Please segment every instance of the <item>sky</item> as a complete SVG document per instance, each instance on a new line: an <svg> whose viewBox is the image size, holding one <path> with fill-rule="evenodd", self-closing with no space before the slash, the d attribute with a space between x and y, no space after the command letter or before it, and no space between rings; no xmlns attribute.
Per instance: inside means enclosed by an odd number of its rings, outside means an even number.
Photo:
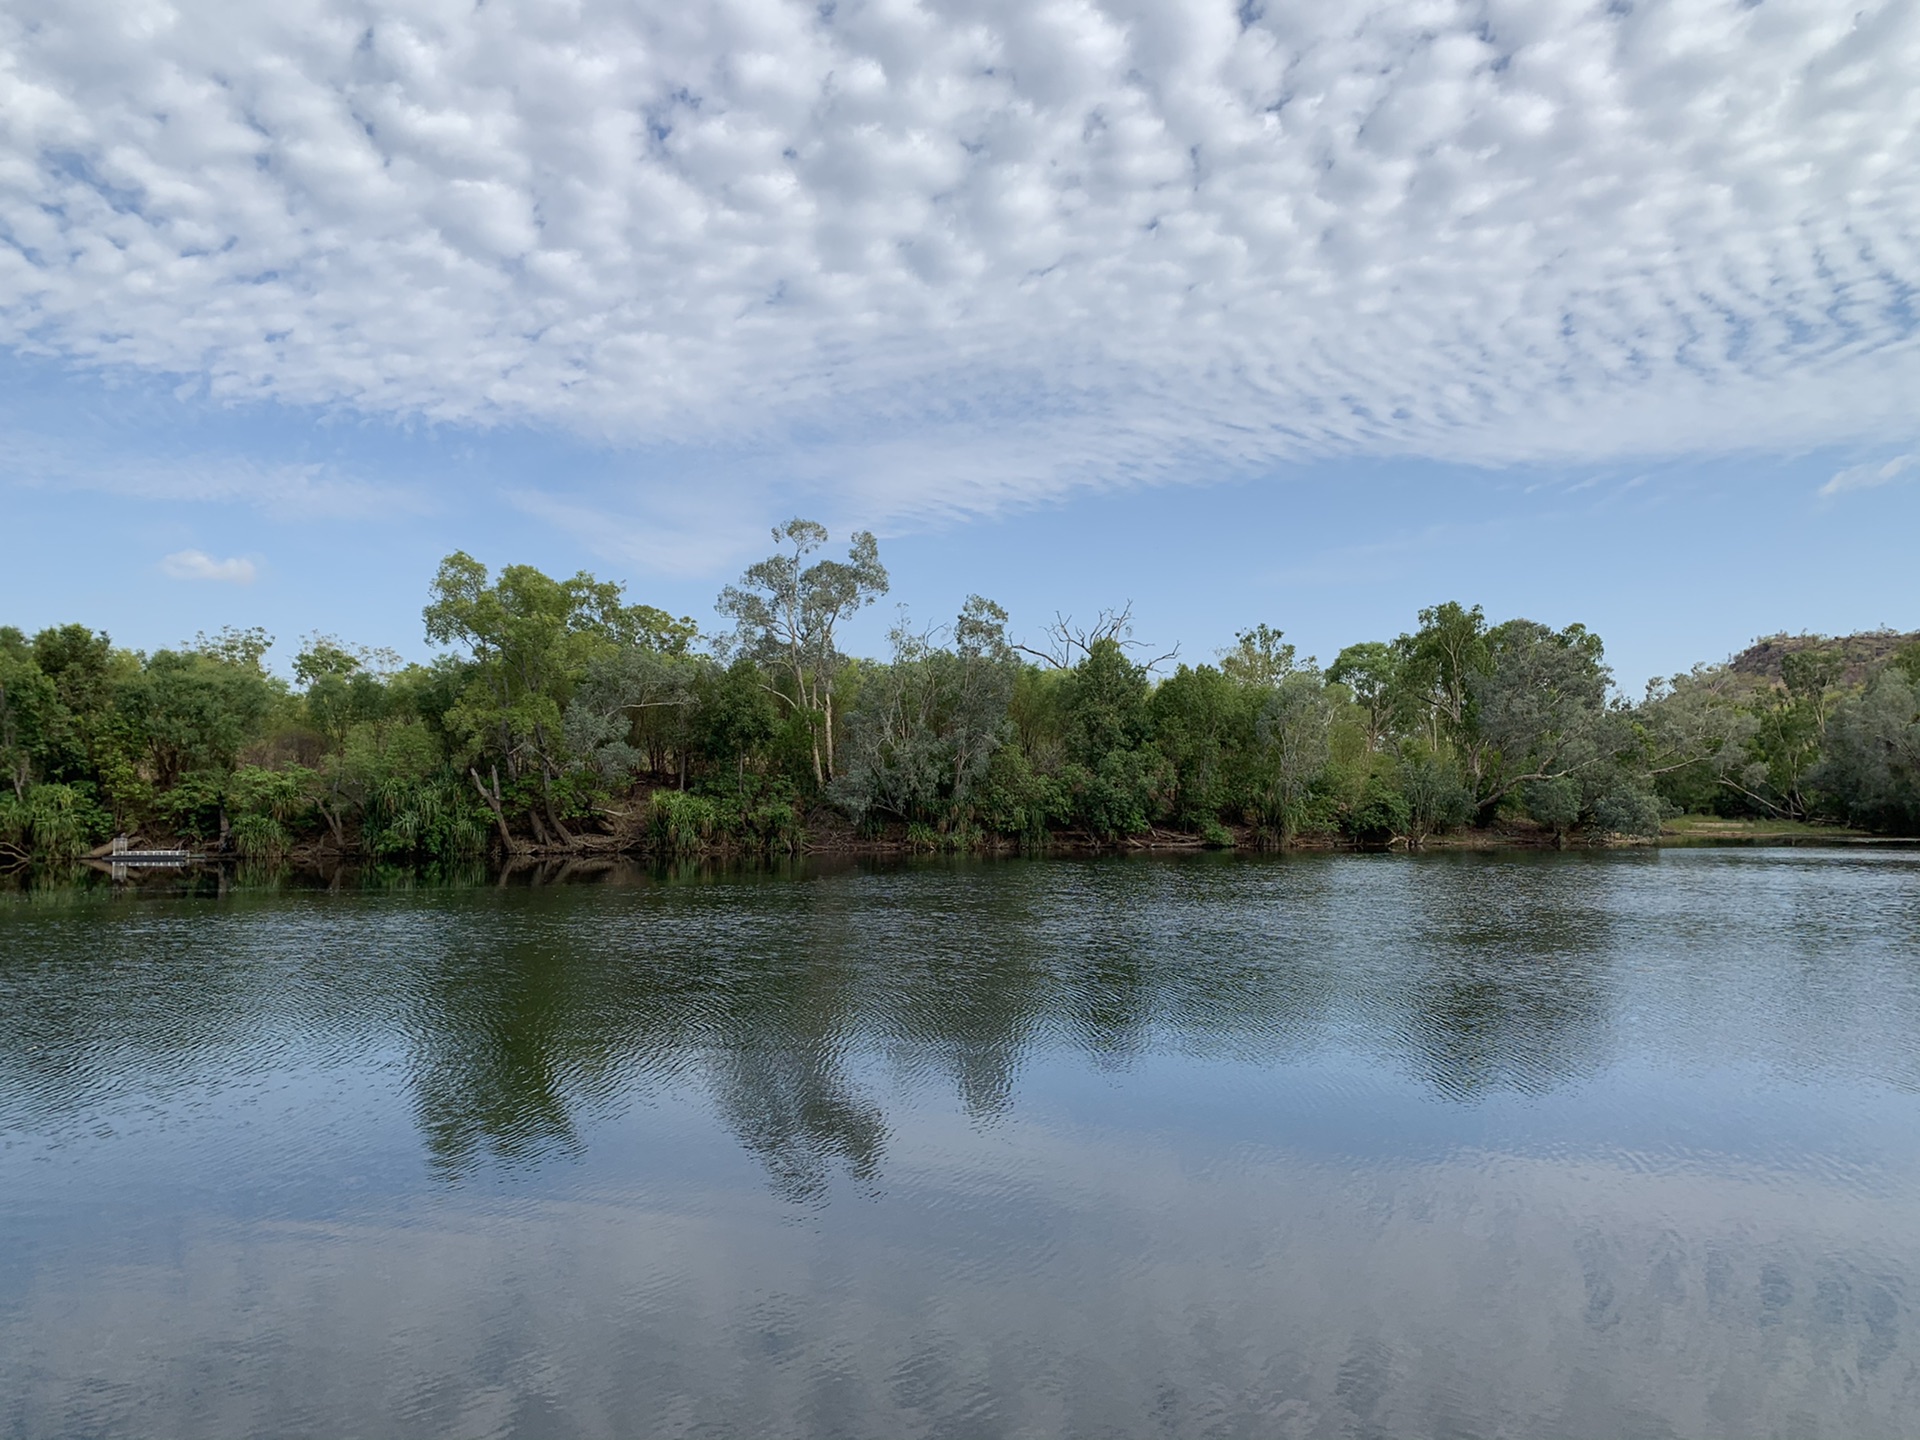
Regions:
<svg viewBox="0 0 1920 1440"><path fill-rule="evenodd" d="M0 7L0 624L81 620L146 649L229 624L266 624L283 663L312 630L424 656L418 609L446 552L623 579L631 596L716 625L711 601L792 514L877 532L895 586L851 637L877 652L900 604L923 625L986 593L1031 637L1051 617L1131 604L1140 638L1197 662L1262 621L1319 655L1401 631L1442 598L1601 632L1623 689L1778 631L1920 628L1920 104L1920 7L1911 0L1614 0L1276 4L1276 0L446 1L6 0Z"/></svg>

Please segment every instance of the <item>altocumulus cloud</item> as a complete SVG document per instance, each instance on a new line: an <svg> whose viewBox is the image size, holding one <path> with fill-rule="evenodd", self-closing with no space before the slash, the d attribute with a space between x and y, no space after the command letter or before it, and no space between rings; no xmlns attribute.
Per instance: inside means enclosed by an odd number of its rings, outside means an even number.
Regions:
<svg viewBox="0 0 1920 1440"><path fill-rule="evenodd" d="M250 584L257 578L257 569L253 562L244 558L217 559L198 549L189 549L167 555L161 563L162 570L170 579Z"/></svg>
<svg viewBox="0 0 1920 1440"><path fill-rule="evenodd" d="M1330 454L1415 455L1493 463L1912 438L1920 274L1920 8L1904 0L1434 1L1380 5L1242 0L771 0L475 6L468 0L13 0L0 19L0 343L87 364L198 378L212 393L467 424L554 424L621 443L811 445L819 471L893 513L968 513L1082 484L1240 470Z"/></svg>

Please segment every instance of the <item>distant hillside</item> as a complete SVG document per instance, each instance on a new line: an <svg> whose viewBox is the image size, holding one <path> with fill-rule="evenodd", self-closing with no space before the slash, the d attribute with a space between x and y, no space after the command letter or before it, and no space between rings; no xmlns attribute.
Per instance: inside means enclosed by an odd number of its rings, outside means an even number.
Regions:
<svg viewBox="0 0 1920 1440"><path fill-rule="evenodd" d="M1920 632L1901 632L1885 630L1834 637L1810 634L1790 635L1783 633L1761 638L1730 661L1733 672L1761 677L1778 683L1783 677L1782 663L1787 654L1814 649L1838 650L1846 659L1843 684L1858 684L1892 655L1906 646L1920 642Z"/></svg>

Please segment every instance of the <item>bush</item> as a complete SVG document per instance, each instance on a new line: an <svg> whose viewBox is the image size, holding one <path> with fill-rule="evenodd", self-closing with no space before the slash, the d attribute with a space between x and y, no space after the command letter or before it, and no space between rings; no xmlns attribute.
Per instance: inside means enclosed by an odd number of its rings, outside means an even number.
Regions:
<svg viewBox="0 0 1920 1440"><path fill-rule="evenodd" d="M362 844L373 856L384 859L429 858L444 863L480 855L486 848L488 820L457 776L449 771L420 779L392 775L374 786L362 810Z"/></svg>
<svg viewBox="0 0 1920 1440"><path fill-rule="evenodd" d="M653 793L649 826L655 845L666 853L681 856L697 854L714 836L721 827L720 808L712 798L681 791L663 790Z"/></svg>
<svg viewBox="0 0 1920 1440"><path fill-rule="evenodd" d="M779 787L768 787L759 794L745 793L718 797L671 790L655 791L650 805L649 832L656 849L665 854L691 858L716 841L729 841L750 849L793 852L805 838L797 808Z"/></svg>
<svg viewBox="0 0 1920 1440"><path fill-rule="evenodd" d="M1658 796L1638 790L1620 789L1600 796L1593 804L1593 827L1598 833L1648 837L1659 834L1665 809Z"/></svg>
<svg viewBox="0 0 1920 1440"><path fill-rule="evenodd" d="M1378 776L1369 776L1359 800L1346 815L1343 829L1356 839L1376 843L1382 843L1406 834L1412 825L1408 800L1395 785Z"/></svg>
<svg viewBox="0 0 1920 1440"><path fill-rule="evenodd" d="M24 797L0 796L0 847L37 861L60 861L76 859L106 836L112 820L95 802L89 785L43 784L28 789Z"/></svg>
<svg viewBox="0 0 1920 1440"><path fill-rule="evenodd" d="M1578 785L1569 777L1563 777L1532 782L1523 787L1523 802L1528 815L1538 823L1554 832L1555 836L1562 836L1579 820L1582 809L1582 799Z"/></svg>
<svg viewBox="0 0 1920 1440"><path fill-rule="evenodd" d="M1416 843L1429 834L1452 829L1465 824L1472 817L1474 806L1473 796L1453 765L1438 756L1416 751L1403 757L1398 767L1398 788L1406 803L1408 817L1407 834Z"/></svg>
<svg viewBox="0 0 1920 1440"><path fill-rule="evenodd" d="M980 824L994 834L1015 837L1030 848L1045 845L1049 824L1065 820L1068 807L1065 789L1058 780L1039 772L1021 746L1009 744L996 749L989 762L986 775L973 794L975 813Z"/></svg>
<svg viewBox="0 0 1920 1440"><path fill-rule="evenodd" d="M240 815L231 823L230 840L236 854L247 859L266 859L283 857L292 847L292 839L283 823L268 814L249 813Z"/></svg>

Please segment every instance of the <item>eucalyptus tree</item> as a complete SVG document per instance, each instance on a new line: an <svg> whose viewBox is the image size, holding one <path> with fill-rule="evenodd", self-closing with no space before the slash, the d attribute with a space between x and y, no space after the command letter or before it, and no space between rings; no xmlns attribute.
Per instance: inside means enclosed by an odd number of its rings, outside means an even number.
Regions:
<svg viewBox="0 0 1920 1440"><path fill-rule="evenodd" d="M1384 642L1370 641L1353 644L1341 650L1325 674L1329 682L1345 686L1364 715L1369 749L1378 750L1391 734L1399 711L1404 705L1400 655L1394 646Z"/></svg>
<svg viewBox="0 0 1920 1440"><path fill-rule="evenodd" d="M1337 704L1320 671L1309 664L1275 676L1260 706L1255 723L1255 763L1262 816L1285 839L1299 827L1315 781L1325 773L1331 758L1331 743Z"/></svg>
<svg viewBox="0 0 1920 1440"><path fill-rule="evenodd" d="M697 702L696 685L703 671L714 664L709 658L640 646L623 646L590 661L567 706L564 717L564 731L569 751L609 784L622 784L639 771L658 772L664 769L670 747L683 769L689 743L687 719Z"/></svg>
<svg viewBox="0 0 1920 1440"><path fill-rule="evenodd" d="M772 530L773 539L787 548L749 567L738 583L727 587L718 598L717 609L735 623L734 647L785 683L768 682L767 690L806 719L815 784L823 788L835 774L835 688L846 659L837 647L839 626L886 592L890 584L871 531L854 532L846 561L807 559L830 539L827 529L816 522L796 518Z"/></svg>
<svg viewBox="0 0 1920 1440"><path fill-rule="evenodd" d="M1662 796L1682 810L1705 811L1744 791L1744 772L1759 725L1752 706L1763 683L1724 664L1702 664L1667 678L1649 681L1642 703L1631 713L1630 723L1639 747L1638 768Z"/></svg>
<svg viewBox="0 0 1920 1440"><path fill-rule="evenodd" d="M859 702L847 720L843 767L830 792L856 818L875 808L907 820L965 821L974 787L984 777L994 753L1013 731L1008 709L1018 663L1006 638L1006 612L991 601L971 595L951 631L951 647L902 623L892 633L892 661L864 676Z"/></svg>
<svg viewBox="0 0 1920 1440"><path fill-rule="evenodd" d="M1420 629L1395 641L1396 683L1407 703L1425 721L1430 746L1437 750L1443 741L1462 742L1470 728L1473 678L1486 672L1492 664L1486 619L1480 605L1467 608L1455 602L1447 602L1419 611Z"/></svg>
<svg viewBox="0 0 1920 1440"><path fill-rule="evenodd" d="M1221 654L1220 671L1236 684L1269 690L1298 669L1297 647L1284 639L1284 632L1262 623L1237 634L1235 647ZM1308 665L1315 663L1309 658Z"/></svg>
<svg viewBox="0 0 1920 1440"><path fill-rule="evenodd" d="M1784 655L1781 685L1761 691L1752 706L1755 725L1748 747L1751 758L1734 783L1747 798L1771 813L1794 819L1811 819L1819 808L1815 779L1821 767L1829 722L1841 699L1845 659L1837 649L1817 647Z"/></svg>

